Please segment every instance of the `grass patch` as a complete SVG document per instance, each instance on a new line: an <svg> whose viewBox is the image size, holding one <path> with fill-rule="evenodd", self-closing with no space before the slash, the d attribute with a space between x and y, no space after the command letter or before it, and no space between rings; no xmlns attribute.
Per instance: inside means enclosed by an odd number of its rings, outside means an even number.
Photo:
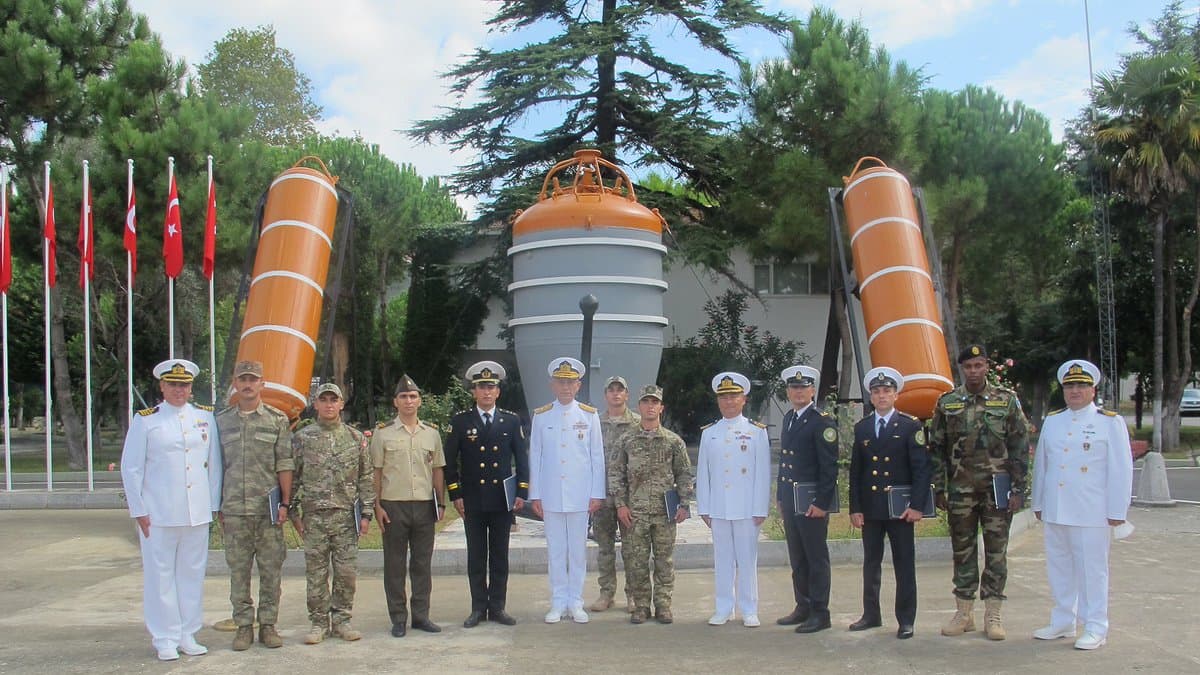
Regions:
<svg viewBox="0 0 1200 675"><path fill-rule="evenodd" d="M377 520L373 519L368 533L359 539L359 550L382 550L382 534L379 529ZM284 533L285 543L288 549L303 550L303 541L290 522L284 524ZM223 532L219 522L214 521L210 526L209 541L209 548L215 550L223 550ZM442 520L435 524L435 532L439 533L451 523L459 519L457 512L452 507L446 513ZM347 518L353 517L348 513Z"/></svg>

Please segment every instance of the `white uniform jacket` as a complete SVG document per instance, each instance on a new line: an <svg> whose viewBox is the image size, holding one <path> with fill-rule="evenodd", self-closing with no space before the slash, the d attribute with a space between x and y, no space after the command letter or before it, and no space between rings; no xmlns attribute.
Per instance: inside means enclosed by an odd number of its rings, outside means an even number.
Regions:
<svg viewBox="0 0 1200 675"><path fill-rule="evenodd" d="M211 412L188 404L178 408L164 403L134 415L125 442L121 460L122 480L131 517L149 515L153 526L193 526L211 522L212 512L220 509L223 464L215 419Z"/></svg>
<svg viewBox="0 0 1200 675"><path fill-rule="evenodd" d="M1123 417L1090 405L1076 412L1068 409L1049 414L1045 419L1035 454L1032 499L1032 510L1041 513L1043 521L1062 525L1096 527L1107 526L1107 519L1125 520L1131 499L1132 485L1132 459L1128 430Z"/></svg>
<svg viewBox="0 0 1200 675"><path fill-rule="evenodd" d="M536 409L532 421L529 444L530 460L530 477L529 500L541 500L543 510L558 512L578 512L589 510L589 499L604 499L606 495L606 479L603 442L600 421L595 409L573 401L566 405L556 402Z"/></svg>
<svg viewBox="0 0 1200 675"><path fill-rule="evenodd" d="M771 487L770 450L768 434L764 426L740 415L732 419L723 419L703 429L699 450L696 474L696 500L699 514L721 519L734 520L767 516Z"/></svg>

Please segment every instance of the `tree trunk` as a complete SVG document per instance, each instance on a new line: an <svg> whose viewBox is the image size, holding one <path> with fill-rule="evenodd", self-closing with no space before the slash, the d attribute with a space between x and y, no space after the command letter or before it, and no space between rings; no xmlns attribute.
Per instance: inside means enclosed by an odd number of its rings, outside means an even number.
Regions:
<svg viewBox="0 0 1200 675"><path fill-rule="evenodd" d="M51 322L51 337L54 391L55 393L54 406L62 422L68 450L68 466L73 470L86 470L86 441L82 422L72 399L73 390L67 355L67 347L64 328L64 309L58 287L51 288L51 300L53 307ZM53 424L53 420L47 420L47 424Z"/></svg>
<svg viewBox="0 0 1200 675"><path fill-rule="evenodd" d="M1152 265L1153 287L1153 357L1154 385L1153 416L1154 424L1152 450L1161 452L1163 448L1163 432L1164 418L1163 414L1164 378L1164 279L1163 275L1164 265L1164 235L1166 215L1165 211L1161 211L1155 215L1153 230Z"/></svg>
<svg viewBox="0 0 1200 675"><path fill-rule="evenodd" d="M609 46L597 53L597 96L596 137L597 145L607 158L616 161L616 114L614 96L615 84L616 55L613 47ZM613 25L616 8L616 0L603 0L601 24L606 27Z"/></svg>
<svg viewBox="0 0 1200 675"><path fill-rule="evenodd" d="M946 303L949 314L949 320L956 325L957 321L957 314L960 302L959 293L959 279L963 265L966 244L965 237L957 231L952 235L950 264L946 272Z"/></svg>

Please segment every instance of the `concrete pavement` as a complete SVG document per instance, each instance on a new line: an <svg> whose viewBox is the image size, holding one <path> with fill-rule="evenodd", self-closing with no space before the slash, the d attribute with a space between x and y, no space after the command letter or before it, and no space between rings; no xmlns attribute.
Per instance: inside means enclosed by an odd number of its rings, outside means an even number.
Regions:
<svg viewBox="0 0 1200 675"><path fill-rule="evenodd" d="M548 594L545 574L515 574L510 581L509 610L522 622L512 629L489 624L467 631L460 626L470 607L466 581L460 574L434 578L432 618L444 627L442 634L390 638L380 575L368 572L360 577L355 623L366 635L359 643L328 642L312 647L299 644L306 629L303 577L285 575L280 627L286 645L280 650L229 651L231 635L204 628L198 637L213 653L168 664L157 663L140 619L140 566L130 521L122 511L0 511L0 539L6 543L0 566L0 673L199 672L377 673L382 672L633 672L660 668L680 672L760 672L774 670L828 673L935 673L1126 672L1193 673L1200 669L1199 587L1194 583L1200 540L1200 507L1182 506L1175 509L1133 509L1130 517L1138 529L1128 541L1114 543L1112 557L1111 633L1108 645L1095 652L1077 652L1068 641L1036 642L1028 634L1045 622L1050 607L1039 526L1015 540L1011 550L1006 621L1010 639L996 644L975 633L959 638L941 638L937 627L952 614L949 561L929 561L918 566L921 599L915 639L896 641L894 618L885 615L885 628L853 634L844 629L860 612L860 574L856 564L840 564L833 569L833 630L802 637L770 622L791 609L789 573L786 567L761 567L759 577L763 628L747 629L736 623L713 629L703 622L712 610L711 572L704 569L679 572L674 601L676 624L631 626L622 612L593 613L590 625L541 624ZM209 623L229 615L227 579L211 575L206 582L205 619ZM889 606L893 585L885 569L883 597ZM587 596L595 592L594 576L588 575Z"/></svg>

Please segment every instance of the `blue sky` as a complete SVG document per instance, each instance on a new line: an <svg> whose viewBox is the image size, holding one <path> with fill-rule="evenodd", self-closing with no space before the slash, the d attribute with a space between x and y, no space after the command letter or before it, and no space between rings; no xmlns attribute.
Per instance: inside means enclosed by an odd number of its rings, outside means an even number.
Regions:
<svg viewBox="0 0 1200 675"><path fill-rule="evenodd" d="M295 53L298 66L312 79L318 103L324 108L323 132L360 133L397 162L413 164L422 175L447 175L463 160L439 145L415 145L398 131L437 114L438 108L451 103L446 94L447 83L437 76L477 47L500 44L502 37L488 32L484 23L496 6L486 0L440 0L431 3L406 0L340 0L336 4L314 0L209 0L204 3L183 3L172 0L131 0L132 8L147 15L169 51L193 64L203 61L212 44L232 28L273 24L279 44ZM875 43L885 45L895 58L923 68L931 86L953 90L970 83L991 86L1010 99L1018 99L1049 116L1056 135L1086 102L1088 63L1083 0L831 0L822 3L847 19L861 19ZM1092 54L1097 74L1117 67L1119 56L1137 48L1125 29L1131 21L1145 26L1162 12L1166 0L1090 0ZM745 56L753 62L783 54L779 39L762 34L736 36ZM814 3L807 0L765 0L765 9L805 17Z"/></svg>

